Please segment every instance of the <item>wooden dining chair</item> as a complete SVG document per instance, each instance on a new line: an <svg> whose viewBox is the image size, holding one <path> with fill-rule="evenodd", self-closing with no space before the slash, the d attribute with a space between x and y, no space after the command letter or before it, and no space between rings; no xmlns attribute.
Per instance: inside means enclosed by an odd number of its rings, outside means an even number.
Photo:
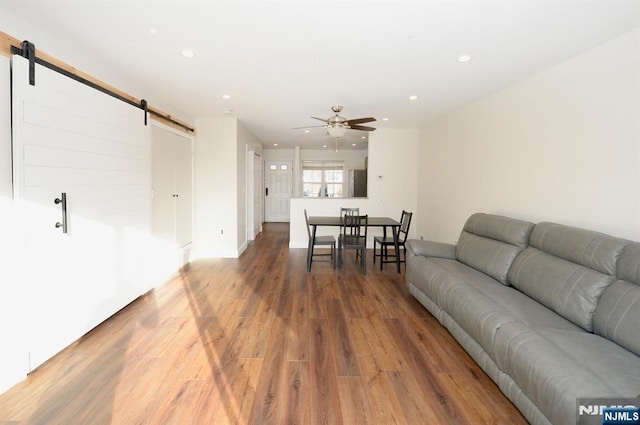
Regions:
<svg viewBox="0 0 640 425"><path fill-rule="evenodd" d="M360 264L365 275L366 273L366 248L368 221L368 215L354 215L344 214L340 234L338 240L338 261L341 266L344 267L343 271L346 271L346 252L350 249L356 251L356 259L360 258Z"/></svg>
<svg viewBox="0 0 640 425"><path fill-rule="evenodd" d="M309 272L311 271L311 267L314 257L325 257L330 256L330 259L316 260L318 262L330 262L335 270L336 266L336 240L334 236L317 236L313 237L310 224L309 223L308 214L306 209L304 209L305 220L308 234L307 270ZM330 247L330 253L314 253L315 246L324 247Z"/></svg>
<svg viewBox="0 0 640 425"><path fill-rule="evenodd" d="M389 247L394 247L395 245L393 236L390 237L386 235L386 228L384 236L378 236L374 237L373 256L373 262L376 263L376 257L380 257L380 270L382 270L385 263L396 263L396 255L400 255L400 252L393 251L393 255L389 253ZM400 263L406 263L406 248L405 243L407 239L412 216L412 212L408 212L403 210L401 215L400 226L398 232L398 247L403 250L403 254L400 258ZM377 253L376 248L379 243L381 249Z"/></svg>
<svg viewBox="0 0 640 425"><path fill-rule="evenodd" d="M352 216L356 216L360 215L359 208L360 207L341 207L340 210L340 217L344 217L346 215ZM356 259L360 258L359 257L359 251L357 251L356 254Z"/></svg>
<svg viewBox="0 0 640 425"><path fill-rule="evenodd" d="M357 207L341 207L340 210L340 217L344 217L345 214L350 215L359 215L359 208Z"/></svg>

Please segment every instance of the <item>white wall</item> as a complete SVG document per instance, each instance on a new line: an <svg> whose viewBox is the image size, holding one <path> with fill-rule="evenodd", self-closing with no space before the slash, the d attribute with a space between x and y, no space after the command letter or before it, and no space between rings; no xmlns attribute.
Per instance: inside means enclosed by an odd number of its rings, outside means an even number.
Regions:
<svg viewBox="0 0 640 425"><path fill-rule="evenodd" d="M237 190L237 224L238 234L237 245L239 254L243 252L247 245L248 240L247 229L247 183L247 153L250 149L261 155L262 147L262 143L248 129L243 123L237 120L237 181L238 185Z"/></svg>
<svg viewBox="0 0 640 425"><path fill-rule="evenodd" d="M457 238L464 222L471 213L478 211L502 214L534 221L551 221L593 229L621 237L640 240L640 29L612 40L570 60L428 125L421 134L418 234L434 240L450 242Z"/></svg>
<svg viewBox="0 0 640 425"><path fill-rule="evenodd" d="M228 116L196 118L196 127L198 131L195 142L194 157L195 228L194 237L195 241L194 257L234 257L238 256L237 205L238 188L237 159L237 118Z"/></svg>
<svg viewBox="0 0 640 425"><path fill-rule="evenodd" d="M246 155L248 147L260 152L263 144L236 118L229 116L215 116L196 118L197 135L195 145L195 248L194 257L237 257L245 250L247 243L246 218Z"/></svg>
<svg viewBox="0 0 640 425"><path fill-rule="evenodd" d="M361 213L373 216L389 216L399 220L403 209L414 213L414 220L418 215L417 194L418 156L419 132L413 129L379 129L369 135L369 155L368 198L333 199L311 198L295 198L291 200L290 248L306 248L308 239L303 211L306 207L310 215L339 215L340 207L349 207L356 206L360 208ZM370 231L370 246L373 235L382 233L380 229ZM326 232L337 234L338 229L322 229ZM410 237L416 235L413 223L410 230Z"/></svg>

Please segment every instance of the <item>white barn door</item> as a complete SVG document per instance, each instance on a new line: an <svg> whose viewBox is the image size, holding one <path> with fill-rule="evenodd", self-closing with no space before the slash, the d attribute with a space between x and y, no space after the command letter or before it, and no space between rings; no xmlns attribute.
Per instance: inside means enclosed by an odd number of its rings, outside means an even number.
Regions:
<svg viewBox="0 0 640 425"><path fill-rule="evenodd" d="M16 301L25 303L23 323L31 370L147 290L152 285L146 278L144 269L148 264L150 221L150 126L144 125L144 111L38 65L35 70L35 85L28 85L29 65L26 59L17 56L13 58L12 82L14 198L21 215L24 236L23 299ZM55 223L62 223L62 204L54 201L62 198L62 193L66 193L67 233Z"/></svg>

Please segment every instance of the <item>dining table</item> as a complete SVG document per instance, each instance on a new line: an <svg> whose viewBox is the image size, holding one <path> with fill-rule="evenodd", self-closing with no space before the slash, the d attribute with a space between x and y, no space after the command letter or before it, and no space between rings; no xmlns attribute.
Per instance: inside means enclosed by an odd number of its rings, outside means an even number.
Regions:
<svg viewBox="0 0 640 425"><path fill-rule="evenodd" d="M344 218L340 216L309 216L309 224L312 229L311 231L312 239L309 244L309 248L307 254L307 264L309 270L313 253L313 250L317 228L320 227L338 227L342 226ZM375 216L368 216L368 220L367 227L382 227L385 238L387 229L387 228L391 228L392 234L394 241L395 253L399 252L399 245L398 234L401 223L391 217ZM396 260L397 272L401 273L400 259L398 255L395 255Z"/></svg>

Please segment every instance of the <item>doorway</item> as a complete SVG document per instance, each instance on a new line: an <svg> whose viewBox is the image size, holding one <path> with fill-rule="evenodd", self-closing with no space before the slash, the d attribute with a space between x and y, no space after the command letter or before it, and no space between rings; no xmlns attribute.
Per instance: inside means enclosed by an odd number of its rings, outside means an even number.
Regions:
<svg viewBox="0 0 640 425"><path fill-rule="evenodd" d="M250 149L247 156L247 180L248 184L247 189L247 239L250 241L255 240L256 236L262 231L263 215L262 209L263 185L262 158L260 154Z"/></svg>

